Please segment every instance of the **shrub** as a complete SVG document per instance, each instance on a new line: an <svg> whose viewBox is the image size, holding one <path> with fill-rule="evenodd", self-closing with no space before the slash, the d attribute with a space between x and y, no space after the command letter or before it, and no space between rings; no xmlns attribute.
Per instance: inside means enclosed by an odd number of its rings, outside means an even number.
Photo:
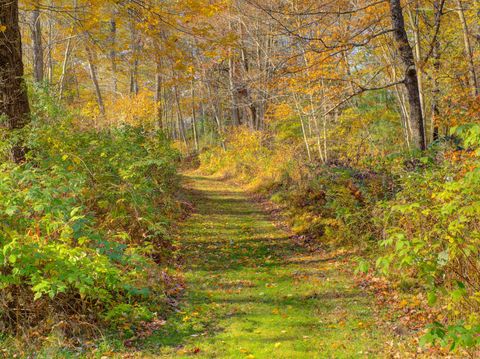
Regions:
<svg viewBox="0 0 480 359"><path fill-rule="evenodd" d="M175 197L178 182L175 167L178 155L161 134L130 126L100 130L84 129L70 118L48 118L41 116L26 129L29 158L26 164L19 165L3 162L0 173L0 241L2 249L0 253L0 318L5 330L21 333L46 335L57 323L64 322L63 332L68 335L91 332L96 323L117 325L123 316L145 319L150 313L165 309L166 294L162 280L171 252L169 225L180 209Z"/></svg>
<svg viewBox="0 0 480 359"><path fill-rule="evenodd" d="M464 125L455 129L452 136L439 141L420 157L413 153L393 153L378 159L365 157L353 168L338 161L321 165L306 161L292 151L286 151L271 138L243 129L228 140L227 151L213 150L202 155L202 168L211 172L226 173L269 194L273 200L284 207L291 226L296 233L323 243L344 244L362 248L378 241L383 247L383 254L377 261L377 267L393 281L414 283L416 289L424 292L429 303L443 306L442 317L431 326L423 342L437 342L454 347L472 347L480 344L480 226L478 220L480 210L480 125ZM369 267L362 261L363 271Z"/></svg>
<svg viewBox="0 0 480 359"><path fill-rule="evenodd" d="M478 218L480 211L480 171L478 157L480 126L476 125L457 128L455 133L462 137L466 149L447 152L445 160L435 164L431 164L414 172L407 172L400 179L402 188L392 200L379 204L384 214L383 228L385 235L381 243L388 248L388 253L377 261L378 266L387 274L392 267L408 276L416 278L426 292L431 306L439 300L446 309L442 323L435 323L426 337L426 341L438 341L453 346L472 346L478 344L480 309L479 303L480 267L479 253L480 229Z"/></svg>
<svg viewBox="0 0 480 359"><path fill-rule="evenodd" d="M201 154L201 170L234 178L248 185L255 190L269 195L279 204L285 206L292 228L296 233L325 242L332 241L339 243L347 241L360 243L362 238L369 237L373 226L371 219L375 202L389 192L391 184L390 174L382 172L369 172L335 164L325 165L309 164L294 145L289 145L284 142L276 143L274 139L267 134L242 128L227 139L227 151L216 148Z"/></svg>

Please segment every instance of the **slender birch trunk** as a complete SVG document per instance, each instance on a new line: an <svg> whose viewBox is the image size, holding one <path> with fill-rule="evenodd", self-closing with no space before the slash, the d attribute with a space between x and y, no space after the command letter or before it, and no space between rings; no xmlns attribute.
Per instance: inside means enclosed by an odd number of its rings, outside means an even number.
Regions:
<svg viewBox="0 0 480 359"><path fill-rule="evenodd" d="M44 76L44 54L42 40L42 31L40 15L40 8L37 0L34 5L34 8L31 14L31 26L32 36L33 58L33 76L36 83L39 83L43 82Z"/></svg>
<svg viewBox="0 0 480 359"><path fill-rule="evenodd" d="M94 58L93 53L89 45L86 45L85 47L92 83L94 87L99 111L102 116L105 115L105 108L100 87L99 85L96 66L94 62Z"/></svg>
<svg viewBox="0 0 480 359"><path fill-rule="evenodd" d="M473 51L470 40L469 35L469 30L465 15L463 4L462 0L457 0L457 10L458 14L462 27L464 43L466 59L468 64L469 74L469 80L471 89L471 93L473 97L479 96L479 92L478 81L474 62L473 55Z"/></svg>

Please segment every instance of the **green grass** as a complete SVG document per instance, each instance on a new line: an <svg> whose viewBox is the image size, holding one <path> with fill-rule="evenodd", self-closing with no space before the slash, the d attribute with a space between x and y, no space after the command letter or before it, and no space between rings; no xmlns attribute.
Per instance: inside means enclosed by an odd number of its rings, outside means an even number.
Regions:
<svg viewBox="0 0 480 359"><path fill-rule="evenodd" d="M341 358L382 357L383 344L388 340L383 329L378 326L372 306L372 298L353 284L348 258L336 253L310 253L296 246L287 233L275 226L256 204L252 203L241 188L211 178L186 176L186 183L191 189L191 198L197 210L182 226L179 235L187 282L187 292L178 312L165 327L141 344L144 356L175 358L185 358L193 356L197 358Z"/></svg>

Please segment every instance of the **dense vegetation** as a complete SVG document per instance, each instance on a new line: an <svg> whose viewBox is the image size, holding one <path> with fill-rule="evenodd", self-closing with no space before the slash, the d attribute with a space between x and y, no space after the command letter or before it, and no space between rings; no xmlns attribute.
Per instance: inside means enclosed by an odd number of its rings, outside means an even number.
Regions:
<svg viewBox="0 0 480 359"><path fill-rule="evenodd" d="M424 342L438 342L446 345L468 347L477 345L479 331L477 297L478 244L477 221L479 201L478 194L478 149L480 145L479 128L476 124L452 129L457 142L467 146L463 150L449 142L438 142L420 156L397 153L387 156L381 161L377 158L367 158L355 166L347 165L341 162L322 165L299 161L300 154L283 142L272 145L272 139L265 136L265 132L253 132L247 129L237 131L227 142L228 151L216 150L201 154L201 171L235 178L267 196L282 207L294 232L308 242L313 241L323 247L340 245L363 250L363 258L359 259L358 270L367 272L371 266L397 284L407 283L407 290L424 294L425 304L438 305L446 310L431 327L431 331L423 337Z"/></svg>
<svg viewBox="0 0 480 359"><path fill-rule="evenodd" d="M133 324L154 319L168 309L168 296L173 294L169 276L174 275L165 268L172 254L172 240L169 230L171 222L179 215L181 209L175 194L178 184L176 169L178 154L160 132L150 132L127 125L105 130L91 130L75 116L56 107L40 94L36 93L37 100L32 121L25 129L24 143L29 149L26 162L21 167L7 160L10 144L6 141L2 142L4 153L0 182L1 212L1 294L3 330L23 336L31 341L59 332L68 337L77 338L96 336L101 327L120 328L129 333Z"/></svg>
<svg viewBox="0 0 480 359"><path fill-rule="evenodd" d="M282 210L299 246L322 252L342 248L356 258L358 279L384 278L390 290L415 297L428 327L412 334L421 338L421 345L445 347L475 356L480 340L480 262L479 258L480 162L480 48L479 1L453 0L374 1L254 0L125 1L109 0L0 0L0 328L3 332L2 345L12 354L28 342L35 350L53 338L78 347L107 333L127 343L149 331L148 323L165 324L183 292L183 277L178 273L179 257L175 228L184 208L177 166L182 162L198 166L198 172L238 183L274 203ZM235 232L243 241L249 236Z"/></svg>

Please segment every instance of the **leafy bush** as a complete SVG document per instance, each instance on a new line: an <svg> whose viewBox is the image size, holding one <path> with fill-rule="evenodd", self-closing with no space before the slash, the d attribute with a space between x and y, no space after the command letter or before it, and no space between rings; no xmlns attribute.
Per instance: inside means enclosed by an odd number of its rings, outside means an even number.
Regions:
<svg viewBox="0 0 480 359"><path fill-rule="evenodd" d="M347 167L329 166L319 166L314 169L310 168L302 180L290 186L286 189L283 201L289 204L289 212L292 219L292 227L298 233L313 237L320 238L322 242L333 242L337 244L359 244L364 240L374 236L374 228L372 220L374 206L377 200L377 191L384 186L380 192L384 195L389 192L385 187L388 182L383 179L387 175L371 172L364 172Z"/></svg>
<svg viewBox="0 0 480 359"><path fill-rule="evenodd" d="M285 207L292 227L297 234L323 241L334 241L338 243L345 241L354 241L359 244L361 238L371 235L373 225L371 220L374 203L391 191L391 183L390 174L381 172L369 172L335 164L325 165L309 164L298 152L294 146L289 146L284 142L276 143L274 139L263 133L242 128L227 139L227 150L215 149L202 153L200 157L202 170L209 173L215 173L234 178L251 186L254 190L269 194L274 201Z"/></svg>
<svg viewBox="0 0 480 359"><path fill-rule="evenodd" d="M392 267L408 276L416 278L428 294L428 299L431 305L437 302L446 308L444 320L433 325L425 340L433 342L438 341L453 348L457 346L472 346L478 343L480 312L479 300L480 270L480 229L478 218L480 211L480 172L478 154L480 142L480 125L467 125L456 129L455 133L462 138L466 149L446 152L443 160L412 173L405 173L400 180L402 189L395 198L379 205L385 215L382 225L385 235L381 244L389 249L387 254L377 260L377 264L387 274Z"/></svg>
<svg viewBox="0 0 480 359"><path fill-rule="evenodd" d="M225 152L221 147L216 147L209 151L203 152L200 156L203 171L211 173L217 173L221 172L222 175L228 177L235 177L241 180L247 181L252 178L258 168L263 165L269 158L271 154L269 150L263 145L264 135L259 131L252 131L245 127L240 127L232 132L229 136L226 142L227 149Z"/></svg>
<svg viewBox="0 0 480 359"><path fill-rule="evenodd" d="M377 261L377 267L393 281L397 280L414 282L417 289L424 292L431 305L437 304L444 308L442 318L432 324L423 342L440 343L452 347L471 347L479 344L480 332L480 227L478 219L480 212L480 125L469 124L454 129L452 136L439 141L420 157L407 153L393 153L374 160L364 156L356 168L333 162L326 165L311 163L275 143L274 139L243 129L227 140L227 151L214 150L201 155L202 169L222 174L226 173L270 195L272 199L284 207L293 230L299 234L323 242L348 244L362 247L378 241L383 247L383 255ZM368 269L366 262L362 261L363 271Z"/></svg>
<svg viewBox="0 0 480 359"><path fill-rule="evenodd" d="M43 115L25 130L30 159L23 165L15 165L6 161L0 167L0 241L2 249L0 253L0 319L5 329L29 334L35 332L48 333L56 322L68 323L63 329L67 335L77 331L84 333L92 330L92 324L102 322L118 325L119 319L128 316L146 318L147 314L163 309L166 299L165 289L161 279L165 277L164 269L171 254L171 241L169 235L169 223L180 211L175 195L177 181L175 166L178 156L161 134L127 126L102 130L86 129L63 113L61 120Z"/></svg>

